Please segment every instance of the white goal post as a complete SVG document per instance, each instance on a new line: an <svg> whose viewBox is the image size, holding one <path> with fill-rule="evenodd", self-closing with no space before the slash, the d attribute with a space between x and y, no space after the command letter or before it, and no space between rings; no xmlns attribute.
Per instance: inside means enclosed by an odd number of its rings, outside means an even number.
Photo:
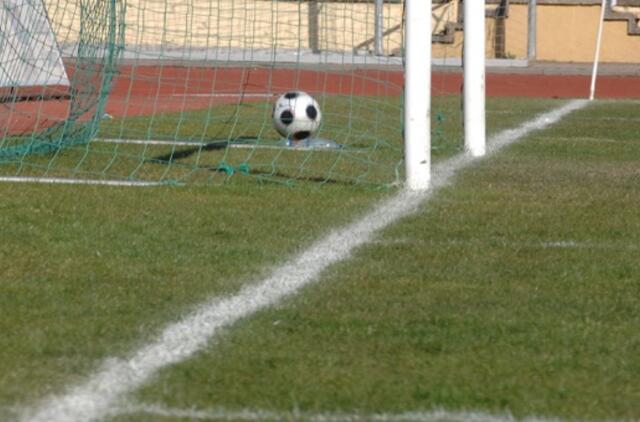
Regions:
<svg viewBox="0 0 640 422"><path fill-rule="evenodd" d="M484 156L486 152L485 81L485 0L466 0L464 4L464 37L463 58L464 80L464 136L465 150L474 157Z"/></svg>
<svg viewBox="0 0 640 422"><path fill-rule="evenodd" d="M411 190L424 190L430 187L431 147L430 119L431 113L431 64L432 0L406 0L405 107L405 155L406 187ZM463 60L464 76L464 122L465 150L476 158L486 154L485 73L485 0L464 1L464 56Z"/></svg>
<svg viewBox="0 0 640 422"><path fill-rule="evenodd" d="M0 157L20 165L3 167L0 176L33 178L53 173L39 162L48 160L70 179L79 177L75 160L87 165L86 178L135 182L223 184L233 174L288 183L336 181L391 186L403 185L410 190L428 190L431 182L431 144L458 147L459 132L454 129L452 137L439 135L452 124L431 130L432 102L432 42L434 31L440 33L432 7L452 6L443 21L458 24L458 0L419 0L263 1L205 0L202 7L175 7L175 18L166 20L166 11L181 1L160 0L166 7L146 9L142 0L125 10L121 1L73 0L61 4L38 0L0 0L0 121ZM464 5L464 130L466 154L476 157L485 153L485 0L465 0ZM321 130L341 148L315 153L312 160L301 154L282 154L278 136L267 129L272 125L271 96L300 89L319 97L326 117ZM174 158L174 149L186 140L198 146L193 154ZM110 138L127 140L127 148L108 150L98 143ZM131 141L153 145L159 160L147 160L147 151ZM69 155L68 161L58 161L52 152L65 148ZM454 44L444 57L459 57L458 41ZM225 148L202 148L218 141L224 142ZM376 45L371 54L361 54L363 45L368 52L372 39ZM140 116L140 128L135 129L130 116ZM252 150L247 156L236 152L242 148ZM15 93L22 90L32 92L27 97ZM87 160L87 151L100 163ZM459 115L456 107L443 108ZM273 155L264 151L275 145ZM156 125L160 118L169 124ZM348 115L339 111L349 106ZM438 120L444 113L432 113Z"/></svg>
<svg viewBox="0 0 640 422"><path fill-rule="evenodd" d="M431 18L432 2L423 0L406 0L406 42L405 65L405 116L404 121L405 143L404 147L405 155L406 185L409 190L421 190L428 189L430 184L431 148L430 118L431 88Z"/></svg>
<svg viewBox="0 0 640 422"><path fill-rule="evenodd" d="M607 5L607 0L601 0L601 8L597 34L596 45L590 85L589 100L594 100L595 98L596 83L598 72L598 66L600 58L600 53L601 49L605 17Z"/></svg>

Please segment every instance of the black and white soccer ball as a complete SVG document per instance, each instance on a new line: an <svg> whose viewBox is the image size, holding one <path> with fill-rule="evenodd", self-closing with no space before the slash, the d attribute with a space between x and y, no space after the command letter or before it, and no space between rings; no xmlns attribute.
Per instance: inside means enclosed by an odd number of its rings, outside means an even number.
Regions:
<svg viewBox="0 0 640 422"><path fill-rule="evenodd" d="M274 106L272 116L275 129L284 137L288 139L301 140L312 137L317 131L320 125L322 116L319 105L315 99L308 94L301 91L292 91L286 93L279 97Z"/></svg>

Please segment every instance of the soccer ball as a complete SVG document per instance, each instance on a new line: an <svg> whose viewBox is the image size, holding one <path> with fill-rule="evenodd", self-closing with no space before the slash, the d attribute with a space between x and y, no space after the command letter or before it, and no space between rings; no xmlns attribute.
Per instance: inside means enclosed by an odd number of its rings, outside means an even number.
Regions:
<svg viewBox="0 0 640 422"><path fill-rule="evenodd" d="M322 115L318 104L315 99L305 92L299 91L290 91L279 97L274 106L272 116L275 129L284 137L288 139L292 139L297 141L309 138L317 131L320 125Z"/></svg>

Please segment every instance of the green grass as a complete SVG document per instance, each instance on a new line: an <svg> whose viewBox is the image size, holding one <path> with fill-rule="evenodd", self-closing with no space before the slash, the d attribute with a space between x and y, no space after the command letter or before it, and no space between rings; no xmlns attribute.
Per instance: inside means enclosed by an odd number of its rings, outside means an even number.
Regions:
<svg viewBox="0 0 640 422"><path fill-rule="evenodd" d="M59 391L61 386L76 381L94 367L98 359L123 353L151 337L165 321L173 320L207 297L233 292L323 233L330 227L358 213L381 194L356 189L330 186L311 195L305 190L291 190L279 186L229 187L223 190L203 188L169 188L131 189L77 186L50 186L2 184L0 188L2 240L0 244L0 309L0 406L20 403Z"/></svg>
<svg viewBox="0 0 640 422"><path fill-rule="evenodd" d="M456 185L445 190L423 211L386 231L377 242L359 251L353 259L327 271L321 284L307 288L300 296L239 323L209 350L194 359L168 369L132 399L178 407L363 412L399 412L437 407L494 411L509 409L518 415L552 415L581 418L640 417L640 364L635 352L640 345L638 334L640 285L636 279L640 221L635 209L639 199L637 164L640 153L632 103L602 103L464 173ZM390 192L339 183L319 184L302 178L294 190L242 176L233 178L222 188L198 186L141 189L0 184L0 310L0 420L10 406L24 406L82 380L105 357L124 356L204 299L237 291L240 286L253 281L333 227L352 220ZM490 100L489 129L511 127L559 101ZM93 174L128 174L93 162L92 145L79 157L64 151L54 157L29 157L43 166L37 172L51 174L71 168ZM103 145L109 158L124 150L137 155L135 148ZM457 148L435 149L436 160L452 154ZM149 178L164 174L167 166L153 165ZM156 419L147 415L128 415L124 420ZM144 158L162 152L146 147Z"/></svg>
<svg viewBox="0 0 640 422"><path fill-rule="evenodd" d="M174 140L208 144L209 147L157 145L126 145L95 142L67 147L54 154L37 154L0 158L0 175L59 177L160 182L170 184L217 185L247 179L288 184L331 183L376 187L392 185L403 179L401 101L400 97L350 97L330 96L320 99L324 115L319 137L335 140L343 149L332 151L295 151L280 149L246 148L225 148L228 140L254 144L272 146L280 140L271 126L271 102L250 102L237 105L222 105L203 110L106 120L102 122L98 136L104 138L169 141ZM435 159L452 155L461 150L460 100L458 96L434 97L432 148ZM499 99L489 101L488 126L492 131L513 126L533 113L548 108L558 101L546 100Z"/></svg>
<svg viewBox="0 0 640 422"><path fill-rule="evenodd" d="M519 416L541 416L583 419L640 418L640 260L640 216L636 210L640 199L640 147L634 122L610 118L629 116L637 103L603 103L569 117L566 121L463 173L454 186L441 191L433 202L420 213L386 230L377 242L361 250L354 258L333 268L319 284L306 288L303 294L239 324L201 356L163 371L158 379L136 395L136 400L180 408L270 409L279 411L338 412L401 412L442 407L452 410L510 411ZM135 415L134 420L145 420L144 415Z"/></svg>

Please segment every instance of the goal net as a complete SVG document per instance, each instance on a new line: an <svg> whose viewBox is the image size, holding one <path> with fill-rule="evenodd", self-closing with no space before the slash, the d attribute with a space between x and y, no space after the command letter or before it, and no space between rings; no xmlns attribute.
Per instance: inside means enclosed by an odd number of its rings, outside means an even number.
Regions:
<svg viewBox="0 0 640 422"><path fill-rule="evenodd" d="M390 186L404 181L403 153L405 2L401 0L66 0L0 0L0 35L3 47L0 56L0 176L7 180L30 180L136 184L212 184L253 182L362 184L372 186ZM444 72L432 84L432 151L445 156L462 148L461 74ZM320 110L318 130L302 142L274 131L273 117L274 103L282 94L303 91L315 98ZM462 23L458 0L433 1L434 63L460 68Z"/></svg>
<svg viewBox="0 0 640 422"><path fill-rule="evenodd" d="M109 95L111 78L115 70L115 61L118 47L117 14L119 9L115 2L103 1L59 4L41 0L0 0L0 39L3 45L0 54L0 173L6 174L41 176L44 172L53 171L70 177L67 167L54 165L55 155L65 147L88 144L98 130L99 117Z"/></svg>
<svg viewBox="0 0 640 422"><path fill-rule="evenodd" d="M391 184L402 176L402 2L384 2L382 50L375 56L376 8L374 3L350 1L181 0L0 0L0 37L3 47L0 54L0 176L11 178L173 184L216 184L238 179L284 182ZM293 145L273 129L272 108L277 97L291 91L305 91L316 99L323 115L316 137L320 142Z"/></svg>
<svg viewBox="0 0 640 422"><path fill-rule="evenodd" d="M0 0L0 177L4 180L59 180L137 184L214 184L249 181L285 183L334 183L388 186L404 182L405 87L407 0L67 0ZM489 95L537 95L541 88L516 68L530 65L530 61L588 63L593 61L600 10L599 2L537 2L497 0L486 0L484 37L489 70L498 63L502 70L487 77ZM462 77L464 2L457 0L432 0L433 71L431 89L431 151L436 157L450 155L464 148ZM295 142L273 129L274 102L283 94L302 91L316 99L320 112L310 142ZM638 8L617 4L608 6L601 57L608 61L634 61L638 51ZM556 88L558 97L588 96L588 76L580 76ZM502 127L510 120L488 110L489 126ZM584 85L584 94L572 88Z"/></svg>

